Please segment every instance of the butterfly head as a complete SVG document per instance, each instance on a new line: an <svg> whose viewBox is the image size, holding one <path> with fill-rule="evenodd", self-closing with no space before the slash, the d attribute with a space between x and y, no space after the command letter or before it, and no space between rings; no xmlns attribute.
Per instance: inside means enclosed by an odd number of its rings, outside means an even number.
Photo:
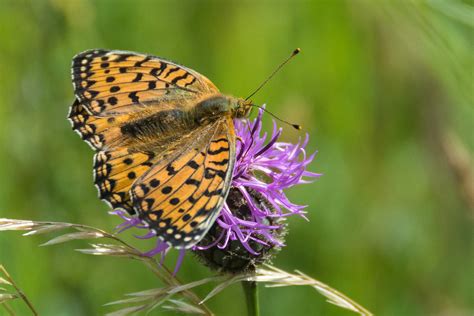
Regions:
<svg viewBox="0 0 474 316"><path fill-rule="evenodd" d="M249 116L253 105L251 100L247 100L239 98L235 98L233 104L234 102L232 109L233 117L238 118L244 118Z"/></svg>

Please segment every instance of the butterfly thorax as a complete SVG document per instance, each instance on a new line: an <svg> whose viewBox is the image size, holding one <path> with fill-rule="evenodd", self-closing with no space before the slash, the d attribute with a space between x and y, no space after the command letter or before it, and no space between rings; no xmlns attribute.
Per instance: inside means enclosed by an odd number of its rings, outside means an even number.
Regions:
<svg viewBox="0 0 474 316"><path fill-rule="evenodd" d="M207 124L225 116L230 116L233 118L240 118L245 117L248 115L250 108L250 104L244 100L220 94L216 94L201 101L191 110L192 115L198 124Z"/></svg>

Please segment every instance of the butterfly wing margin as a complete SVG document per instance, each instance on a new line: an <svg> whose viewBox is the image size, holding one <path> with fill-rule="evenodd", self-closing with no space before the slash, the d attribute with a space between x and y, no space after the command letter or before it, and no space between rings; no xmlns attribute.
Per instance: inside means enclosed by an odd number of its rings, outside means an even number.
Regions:
<svg viewBox="0 0 474 316"><path fill-rule="evenodd" d="M131 194L134 208L138 213L140 218L163 240L176 248L189 248L198 243L211 227L219 214L230 188L235 159L235 136L232 118L226 117L213 124L209 125L205 131L201 131L205 136L193 143L189 143L186 150L182 152L170 163L157 163L134 184L131 190Z"/></svg>
<svg viewBox="0 0 474 316"><path fill-rule="evenodd" d="M133 52L97 49L83 52L75 56L72 63L72 79L76 96L84 105L90 114L107 116L138 111L145 106L151 104L155 106L160 105L166 105L167 101L183 98L188 100L196 98L204 94L218 93L216 86L206 77L193 70L162 58Z"/></svg>
<svg viewBox="0 0 474 316"><path fill-rule="evenodd" d="M128 114L119 115L112 117L108 117L94 116L89 113L83 103L76 99L70 108L67 118L71 124L72 129L95 151L104 150L120 146L126 140L122 134L120 128L123 123L134 119Z"/></svg>
<svg viewBox="0 0 474 316"><path fill-rule="evenodd" d="M133 207L130 197L130 189L137 178L144 174L153 165L159 157L152 152L146 152L142 151L132 152L125 148L115 148L114 150L98 151L94 157L94 164L93 168L94 182L99 194L99 198L108 204L113 210L122 209L133 215L136 213Z"/></svg>

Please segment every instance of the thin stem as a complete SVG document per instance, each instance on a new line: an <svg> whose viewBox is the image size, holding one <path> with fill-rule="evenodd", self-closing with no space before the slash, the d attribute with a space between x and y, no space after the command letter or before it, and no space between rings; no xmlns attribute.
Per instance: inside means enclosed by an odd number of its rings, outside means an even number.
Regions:
<svg viewBox="0 0 474 316"><path fill-rule="evenodd" d="M259 316L259 307L258 292L257 283L254 281L241 281L244 292L246 301L247 309L247 315L250 316Z"/></svg>
<svg viewBox="0 0 474 316"><path fill-rule="evenodd" d="M31 311L33 315L37 316L39 315L32 304L27 297L22 291L16 284L7 271L3 266L4 265L0 265L0 270L5 276L10 283L15 289L17 293L22 299L26 304Z"/></svg>
<svg viewBox="0 0 474 316"><path fill-rule="evenodd" d="M10 316L15 316L15 313L7 303L2 303L4 304L1 304Z"/></svg>
<svg viewBox="0 0 474 316"><path fill-rule="evenodd" d="M182 285L177 277L172 275L172 273L165 266L161 266L155 259L149 257L145 257L149 260L146 263L146 264L152 272L156 275L163 281L169 285L174 286ZM185 296L197 305L201 307L208 316L213 315L213 314L205 304L201 303L201 299L193 292L187 289L180 292ZM164 271L165 275L162 274Z"/></svg>

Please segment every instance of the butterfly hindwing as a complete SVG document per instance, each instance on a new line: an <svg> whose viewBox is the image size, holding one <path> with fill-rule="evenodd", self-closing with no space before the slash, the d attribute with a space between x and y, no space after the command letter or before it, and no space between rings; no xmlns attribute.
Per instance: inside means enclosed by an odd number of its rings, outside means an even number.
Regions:
<svg viewBox="0 0 474 316"><path fill-rule="evenodd" d="M134 184L131 191L133 204L141 219L147 223L162 239L177 248L188 248L198 242L213 224L218 215L230 188L231 176L235 158L235 137L231 118L223 118L217 122L207 127L207 132L202 130L200 134L193 135L197 140L170 161L159 161L138 180ZM199 135L204 135L199 139Z"/></svg>
<svg viewBox="0 0 474 316"><path fill-rule="evenodd" d="M216 93L218 90L209 79L194 71L185 67L158 57L137 53L121 51L95 50L89 50L74 56L72 70L72 76L76 97L81 101L91 114L103 116L139 111L143 106L160 104L164 100L170 100L181 97L191 99L203 94Z"/></svg>
<svg viewBox="0 0 474 316"><path fill-rule="evenodd" d="M155 162L155 154L151 152L131 152L125 148L121 148L111 151L99 151L94 157L94 182L99 192L100 199L104 200L114 209L120 208L124 209L131 214L136 213L131 203L129 192L131 187L135 180L145 173Z"/></svg>

